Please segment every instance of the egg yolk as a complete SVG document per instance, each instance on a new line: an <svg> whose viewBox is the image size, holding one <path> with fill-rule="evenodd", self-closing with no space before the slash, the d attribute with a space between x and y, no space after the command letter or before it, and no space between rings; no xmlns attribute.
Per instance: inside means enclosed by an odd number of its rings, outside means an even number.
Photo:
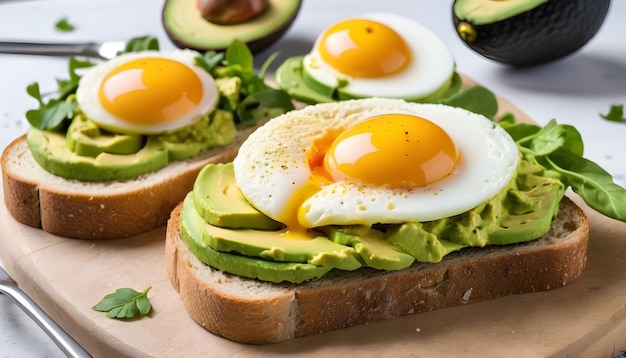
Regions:
<svg viewBox="0 0 626 358"><path fill-rule="evenodd" d="M130 123L141 125L163 123L182 117L195 108L201 101L203 94L203 88L201 80L193 70L186 65L174 60L156 57L135 59L120 65L105 76L99 89L99 99L103 107L112 114Z"/></svg>
<svg viewBox="0 0 626 358"><path fill-rule="evenodd" d="M406 114L386 114L371 118L346 129L329 146L323 159L323 167L334 181L346 180L358 183L396 188L407 188L428 185L445 177L452 172L460 156L458 149L447 133L440 127L432 122L423 118Z"/></svg>
<svg viewBox="0 0 626 358"><path fill-rule="evenodd" d="M318 48L321 58L336 70L349 76L363 78L374 78L387 76L398 73L404 69L411 61L411 52L407 44L401 36L392 29L380 23L364 19L354 19L340 22L327 29L321 36Z"/></svg>

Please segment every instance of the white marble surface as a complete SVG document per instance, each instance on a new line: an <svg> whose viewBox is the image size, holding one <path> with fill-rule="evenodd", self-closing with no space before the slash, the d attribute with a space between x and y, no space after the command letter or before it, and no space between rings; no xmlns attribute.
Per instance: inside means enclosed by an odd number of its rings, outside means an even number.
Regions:
<svg viewBox="0 0 626 358"><path fill-rule="evenodd" d="M563 60L543 66L524 69L514 69L485 59L466 48L456 36L453 29L450 10L452 1L432 0L407 1L401 0L371 1L353 0L309 0L304 2L301 13L285 38L259 56L259 64L274 50L281 50L281 58L306 52L316 36L327 25L346 16L383 11L401 14L414 19L433 30L448 43L457 61L459 71L472 77L515 104L542 125L554 117L560 122L575 125L581 132L586 145L586 156L608 170L622 186L626 184L626 124L608 122L599 117L599 113L606 113L612 104L626 104L626 0L614 0L606 22L594 39L578 53ZM160 20L162 1L148 0L0 0L0 40L51 41L71 42L84 40L97 41L126 39L147 34L159 37L162 49L173 48L162 29ZM67 60L63 58L9 55L0 55L0 149L4 148L12 139L25 132L27 125L24 115L26 110L35 106L35 101L27 96L25 89L28 84L37 81L44 92L53 88L55 78L67 78ZM0 296L0 357L58 357L63 355L48 339L7 297ZM66 16L76 27L75 31L68 33L55 32L54 23Z"/></svg>

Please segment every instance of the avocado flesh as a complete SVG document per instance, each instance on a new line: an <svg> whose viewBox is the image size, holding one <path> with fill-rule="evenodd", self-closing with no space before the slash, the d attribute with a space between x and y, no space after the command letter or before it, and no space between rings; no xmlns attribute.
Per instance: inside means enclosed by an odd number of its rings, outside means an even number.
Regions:
<svg viewBox="0 0 626 358"><path fill-rule="evenodd" d="M283 225L263 214L250 205L241 192L236 184L232 162L224 164L210 164L203 168L198 175L193 188L193 193L195 209L205 221L212 225L224 228L244 228L262 230L279 230Z"/></svg>
<svg viewBox="0 0 626 358"><path fill-rule="evenodd" d="M352 246L363 260L366 266L382 270L400 270L408 267L415 261L414 257L404 252L386 240L383 233L365 226L349 226L344 228L332 227L327 229L328 236L333 241L340 244Z"/></svg>
<svg viewBox="0 0 626 358"><path fill-rule="evenodd" d="M548 231L564 192L564 185L559 181L550 177L531 155L521 160L515 177L503 191L488 201L461 215L423 223L411 222L399 225L382 225L376 229L362 226L330 227L317 228L329 238L317 237L326 246L329 240L352 250L364 266L384 270L398 270L409 266L415 261L436 263L441 261L445 255L469 246L479 247L517 243L536 239ZM224 271L244 276L262 279L260 274L272 276L266 281L277 282L285 281L294 282L294 275L300 275L300 265L297 269L277 260L297 259L294 264L318 265L326 269L339 266L338 259L342 257L334 254L324 256L300 251L309 249L299 247L298 242L310 240L305 237L289 240L282 236L287 230L274 231L240 230L211 227L195 209L192 193L190 199L186 200L181 217L181 232L188 231L183 235L201 242L190 244L191 250L200 250L195 254L206 263ZM296 279L307 280L317 278L324 274L316 271L320 276L316 276L312 273L304 278L300 276ZM209 260L217 262L220 266L213 265ZM206 252L201 248L207 247Z"/></svg>
<svg viewBox="0 0 626 358"><path fill-rule="evenodd" d="M204 221L200 220L193 216L189 218L185 213L181 214L180 233L185 244L200 261L214 268L240 276L276 283L284 281L299 283L319 278L333 268L329 266L321 266L304 263L278 262L267 261L232 253L217 251L207 245L203 238ZM187 197L185 207L192 207L191 192Z"/></svg>
<svg viewBox="0 0 626 358"><path fill-rule="evenodd" d="M498 0L455 0L453 7L453 12L459 19L463 19L476 25L482 25L492 23L513 17L525 12L529 11L542 4L548 2L548 0L508 0L504 1Z"/></svg>
<svg viewBox="0 0 626 358"><path fill-rule="evenodd" d="M610 6L610 0L552 0L542 3L527 1L534 6L521 12L522 7L518 7L516 16L508 16L513 12L509 10L498 13L494 3L513 3L517 1L469 0L455 0L453 7L453 22L459 36L470 49L491 60L514 66L533 66L558 60L574 53L584 46L597 32L604 21ZM493 8L494 12L486 12L476 5L472 11L467 2L474 4L483 3L485 8Z"/></svg>
<svg viewBox="0 0 626 358"><path fill-rule="evenodd" d="M143 137L139 135L113 134L104 134L97 125L80 114L74 117L68 128L66 135L66 141L68 148L80 156L95 157L104 152L114 154L131 154L137 152L143 147L144 141Z"/></svg>
<svg viewBox="0 0 626 358"><path fill-rule="evenodd" d="M285 91L296 100L309 104L334 102L342 100L355 99L360 97L341 90L341 85L336 88L332 88L320 83L313 78L306 72L302 63L303 56L290 57L278 67L275 75L277 84L279 88ZM436 91L426 96L418 98L406 98L405 100L411 102L434 102L446 98L459 91L461 87L462 81L458 73L454 72L451 76L449 81L444 84Z"/></svg>
<svg viewBox="0 0 626 358"><path fill-rule="evenodd" d="M235 38L247 44L251 52L257 52L269 46L279 40L295 19L301 6L301 0L270 0L268 8L257 17L239 24L225 25L214 24L204 19L197 7L195 0L166 0L162 12L162 24L168 36L178 47L195 49L201 51L226 49Z"/></svg>

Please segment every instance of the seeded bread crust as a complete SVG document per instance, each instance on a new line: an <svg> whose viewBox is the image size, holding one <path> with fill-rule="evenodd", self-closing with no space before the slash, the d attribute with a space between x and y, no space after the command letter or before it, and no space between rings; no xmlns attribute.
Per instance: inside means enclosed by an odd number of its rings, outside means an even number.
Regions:
<svg viewBox="0 0 626 358"><path fill-rule="evenodd" d="M386 319L491 299L507 295L549 290L567 285L578 278L585 268L589 228L587 219L582 210L569 199L563 198L559 213L547 235L528 243L464 250L448 255L442 262L435 264L417 263L401 271L385 272L364 268L351 272L335 270L318 280L298 285L290 284L276 284L243 278L214 269L198 260L182 241L179 231L181 205L177 206L167 224L165 253L169 280L180 296L191 317L209 331L233 341L258 344L272 343Z"/></svg>
<svg viewBox="0 0 626 358"><path fill-rule="evenodd" d="M171 163L161 170L130 180L98 182L85 182L65 179L49 173L40 167L31 154L27 144L25 135L14 140L3 152L1 162L4 196L5 204L9 212L17 221L30 226L41 228L47 232L65 237L79 239L109 239L122 238L145 232L164 225L168 219L172 210L192 188L197 175L201 168L210 163L228 162L234 158L241 143L257 126L239 130L236 139L226 147L214 148L188 160Z"/></svg>

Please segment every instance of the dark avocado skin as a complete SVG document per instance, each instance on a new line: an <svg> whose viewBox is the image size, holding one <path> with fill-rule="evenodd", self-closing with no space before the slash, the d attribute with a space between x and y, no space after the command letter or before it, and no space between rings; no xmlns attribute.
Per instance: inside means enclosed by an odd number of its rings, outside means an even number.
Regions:
<svg viewBox="0 0 626 358"><path fill-rule="evenodd" d="M515 66L531 66L550 62L567 56L575 52L585 45L597 32L600 28L610 7L610 0L551 0L522 14L491 24L474 26L470 23L465 22L474 28L476 35L475 41L468 40L463 42L470 48L487 58L503 63ZM457 17L453 10L454 25L458 32L459 26L464 20Z"/></svg>

